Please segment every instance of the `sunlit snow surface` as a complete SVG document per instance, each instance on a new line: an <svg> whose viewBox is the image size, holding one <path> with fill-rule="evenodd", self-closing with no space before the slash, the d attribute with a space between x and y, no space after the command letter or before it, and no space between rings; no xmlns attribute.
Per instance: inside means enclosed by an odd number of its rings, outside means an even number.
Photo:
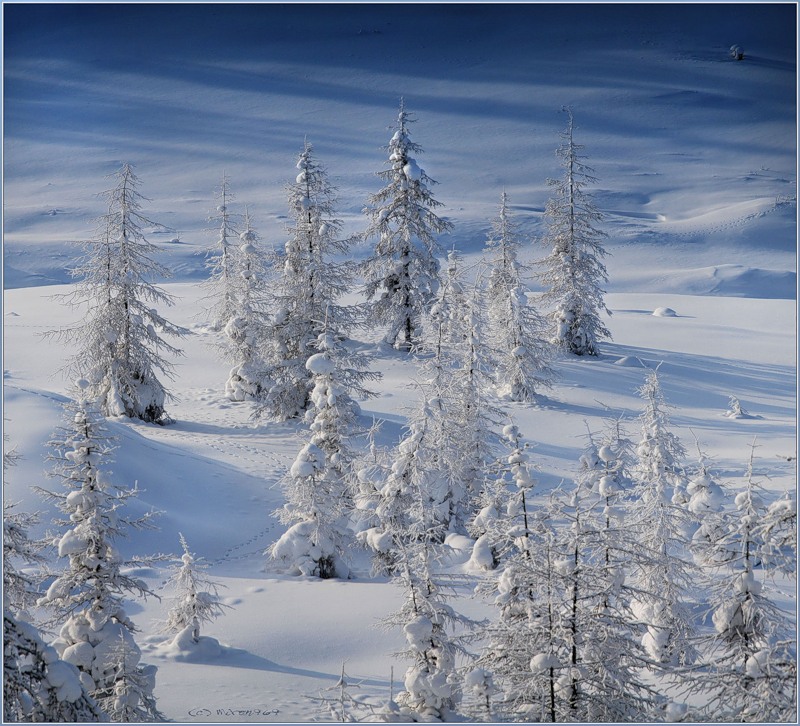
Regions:
<svg viewBox="0 0 800 726"><path fill-rule="evenodd" d="M146 661L158 665L158 706L175 721L307 721L321 715L309 697L337 682L343 661L366 695L386 698L393 665L396 694L407 664L392 658L404 634L372 627L401 603L399 591L370 577L366 557L357 556L353 582L319 582L266 572L263 552L283 531L271 513L284 502L278 483L305 439L301 424L252 425L249 405L230 403L222 395L228 367L215 358L211 334L198 317L204 251L215 239L207 221L223 170L266 244L283 245L286 205L283 185L295 178L295 159L306 135L339 188L340 212L349 233L365 228L361 209L380 183L377 178L401 95L417 119L411 137L425 149L416 162L439 184L434 191L455 231L441 243L476 259L504 188L527 240L524 259L537 260L548 178L560 174L554 153L570 105L576 118L576 135L596 172L595 201L606 215L612 342L603 346L601 359L559 362L560 377L541 407L506 406L532 450L540 495L574 475L586 432L621 414L634 439L641 403L635 392L650 368L658 368L676 432L694 457L693 434L711 458L717 480L739 488L754 436L757 478L775 495L795 486L796 346L795 5L659 5L365 5L4 5L4 428L24 458L10 473L7 495L48 521L53 511L28 488L43 483L45 444L57 425L68 384L56 373L70 353L37 335L75 320L75 314L48 297L68 284L77 241L92 236L109 175L124 160L135 164L154 224L150 237L176 276L166 287L179 298L169 320L193 329L177 367L172 427L111 421L118 442L112 478L143 489L141 507L162 510L159 532L139 532L120 545L126 553L178 552L180 531L207 562L232 610L207 628L196 654L163 644L154 622L166 614L165 602L129 603ZM395 444L416 394L406 386L418 373L413 359L381 349L377 332L357 336L384 375L378 398L363 404L365 416L385 420L378 443ZM469 599L478 570L469 565L471 542L455 537L448 569L465 577L456 608L473 615L492 614L480 601ZM733 394L752 418L725 416ZM164 572L141 572L161 595ZM745 60L735 62L727 51L734 42L745 49Z"/></svg>

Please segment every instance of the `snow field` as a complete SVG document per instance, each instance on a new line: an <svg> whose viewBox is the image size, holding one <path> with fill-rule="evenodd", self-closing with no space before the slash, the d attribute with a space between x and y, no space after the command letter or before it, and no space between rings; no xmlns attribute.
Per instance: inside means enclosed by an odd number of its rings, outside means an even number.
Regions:
<svg viewBox="0 0 800 726"><path fill-rule="evenodd" d="M193 329L171 388L178 400L168 408L177 421L168 427L112 420L111 429L120 439L111 479L123 485L137 481L143 490L138 508L160 510L159 531L140 533L119 542L122 553L178 552L178 530L211 566L209 573L224 586L220 597L234 608L202 631L225 646L221 654L198 655L196 662L182 662L165 651L152 623L164 617L165 602L130 603L126 609L142 632L143 661L159 665L156 694L166 716L179 721L304 721L316 714L309 697L336 682L343 659L349 676L365 681L360 692L374 701L387 695L390 669L394 666L396 693L406 666L390 655L402 646L402 632L382 631L374 625L398 607L400 592L383 580L370 580L366 553L354 553L355 580L342 582L280 576L266 572L264 551L284 530L271 514L284 500L278 484L306 436L297 424L252 424L249 404L228 402L219 391L227 370L208 345L211 335L194 321L201 292L190 282L165 286L178 300L170 319ZM623 415L627 431L636 439L641 402L636 393L648 369L658 366L674 429L689 452L686 463L691 467L695 455L692 431L711 457L717 477L734 488L739 487L751 441L757 436L756 476L775 496L794 487L794 456L795 366L793 301L618 293L607 297L614 342L603 345L600 360L559 360L557 383L541 406L503 405L531 446L531 461L537 468L532 499L575 475L588 428L599 432L607 418ZM55 289L41 287L5 291L6 327L5 398L8 429L23 458L10 473L9 497L21 500L22 509L52 514L27 487L42 483L43 446L59 422L67 383L52 374L70 351L42 341L37 334L70 318L48 298ZM408 384L420 375L414 360L380 346L378 332L355 344L375 352L374 368L384 371L379 397L363 404L363 422L373 417L386 421L378 443L394 445L417 395ZM461 595L469 595L475 575L468 538L451 538L452 554L445 569L462 578ZM754 419L725 418L729 395L736 395ZM457 607L478 618L492 615L481 601L458 598ZM152 570L141 573L162 597L163 572ZM662 318L651 315L659 307L672 307L678 316Z"/></svg>

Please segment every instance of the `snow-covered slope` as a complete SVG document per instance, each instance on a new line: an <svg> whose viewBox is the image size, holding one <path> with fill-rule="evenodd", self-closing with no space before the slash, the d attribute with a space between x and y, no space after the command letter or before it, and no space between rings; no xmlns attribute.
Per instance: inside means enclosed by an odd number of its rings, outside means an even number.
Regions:
<svg viewBox="0 0 800 726"><path fill-rule="evenodd" d="M155 620L165 617L165 602L130 603L146 661L159 665L157 695L164 714L177 721L309 721L320 714L310 697L337 682L342 663L373 701L387 698L392 666L396 694L406 664L392 657L403 634L373 626L400 604L401 594L382 579L370 578L367 557L358 554L352 582L320 582L268 572L263 552L283 531L272 513L284 500L278 483L305 437L302 424L252 424L250 404L232 404L222 394L227 371L209 346L214 337L197 317L213 193L224 170L230 176L237 203L247 205L265 242L283 244L286 209L283 185L295 176L295 157L307 135L338 186L347 231L363 230L362 206L379 185L376 176L401 95L419 120L411 130L454 232L441 242L476 259L504 187L527 239L526 260L543 256L537 243L549 177L559 174L554 152L566 120L561 106L572 107L578 135L599 178L594 199L606 216L612 342L603 346L601 359L559 361L559 380L541 407L505 406L532 447L539 496L575 474L587 434L620 414L635 439L641 402L636 393L648 369L659 367L675 430L693 456L695 435L720 478L740 487L751 442L757 438L756 475L774 496L796 486L796 245L795 6L790 4L656 5L60 5L6 5L4 11L4 427L23 458L8 474L7 495L27 511L42 511L42 533L54 512L29 487L45 485L47 441L58 424L69 384L57 372L71 351L38 335L73 322L76 315L49 296L65 290L78 241L92 235L107 176L124 160L135 163L155 226L149 235L176 276L165 287L179 299L168 318L191 329L172 384L174 425L163 427L111 420L118 442L112 478L142 488L140 508L162 510L157 532L138 532L120 545L125 553L178 552L178 531L208 564L232 610L206 630L227 648L186 663L161 646ZM363 404L365 420L383 419L381 443L395 444L417 395L407 384L418 374L415 359L384 350L373 332L356 343L377 355L372 367L383 372L378 398ZM492 614L486 603L469 597L475 583L465 542L454 538L449 570L465 575L457 608L476 617ZM725 418L730 395L735 395L753 418ZM162 596L165 573L156 568L140 573ZM735 62L727 52L733 42L745 47L745 61ZM677 315L653 316L657 308L671 308Z"/></svg>

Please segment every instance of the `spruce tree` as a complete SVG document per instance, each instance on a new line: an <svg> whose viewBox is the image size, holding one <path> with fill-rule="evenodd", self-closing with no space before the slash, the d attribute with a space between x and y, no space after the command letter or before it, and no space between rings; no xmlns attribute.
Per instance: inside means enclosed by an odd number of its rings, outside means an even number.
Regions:
<svg viewBox="0 0 800 726"><path fill-rule="evenodd" d="M80 279L74 292L64 297L70 306L85 310L85 319L76 326L46 334L76 345L79 350L67 367L67 373L75 378L83 378L89 381L88 396L98 401L103 415L122 416L162 424L171 422L165 407L169 395L157 375L173 376L173 366L166 356L179 356L183 352L167 342L163 335L178 337L187 335L188 331L167 321L154 306L174 304L172 297L152 282L153 278L168 278L171 272L153 259L158 249L145 238L144 227L154 225L140 212L145 199L139 191L140 181L128 163L115 174L116 186L103 194L108 203L108 212L101 219L100 231L95 239L85 244L85 256L72 273Z"/></svg>
<svg viewBox="0 0 800 726"><path fill-rule="evenodd" d="M685 452L679 439L670 429L670 420L657 372L652 370L639 391L646 404L640 417L642 437L636 449L636 458L632 471L634 482L626 523L637 536L636 556L631 560L631 578L641 592L632 604L642 623L646 625L642 642L656 669L669 669L690 664L696 655L692 644L693 630L688 610L687 599L697 575L689 554L687 535L692 520L682 503L685 491L682 462Z"/></svg>
<svg viewBox="0 0 800 726"><path fill-rule="evenodd" d="M584 147L575 142L572 112L568 110L569 118L566 131L562 134L563 142L557 150L564 172L560 179L547 181L553 189L553 196L548 200L545 211L547 227L543 242L552 251L541 263L546 269L538 276L547 289L542 300L553 307L552 317L555 325L554 342L563 352L580 356L598 356L598 342L612 336L600 317L601 312L611 315L605 304L602 286L608 279L603 259L607 254L601 242L608 235L598 228L603 217L584 188L596 181L591 168L585 164L581 152Z"/></svg>
<svg viewBox="0 0 800 726"><path fill-rule="evenodd" d="M384 342L401 350L409 351L418 342L422 332L423 316L430 308L439 284L439 263L437 258L440 248L436 236L449 231L453 225L435 214L434 210L443 205L433 197L431 188L435 183L418 164L415 157L423 149L410 139L409 125L414 122L401 100L395 131L388 145L388 168L377 174L386 185L371 198L365 212L370 217L370 223L364 235L366 239L376 238L373 254L361 265L371 324L387 327Z"/></svg>

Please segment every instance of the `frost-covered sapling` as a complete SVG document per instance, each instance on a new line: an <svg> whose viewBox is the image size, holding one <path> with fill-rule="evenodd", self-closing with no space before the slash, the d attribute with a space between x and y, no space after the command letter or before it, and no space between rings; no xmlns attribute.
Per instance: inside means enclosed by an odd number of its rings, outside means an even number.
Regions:
<svg viewBox="0 0 800 726"><path fill-rule="evenodd" d="M422 332L423 316L430 309L439 284L438 235L449 231L453 225L435 214L434 210L443 205L434 198L431 188L435 183L418 164L415 156L423 150L410 139L409 126L413 121L402 100L394 133L388 145L388 168L377 174L386 185L371 198L365 212L371 221L363 237L376 240L372 255L361 264L370 321L374 324L386 327L385 343L408 352L418 341Z"/></svg>
<svg viewBox="0 0 800 726"><path fill-rule="evenodd" d="M552 251L540 264L546 269L538 276L547 289L542 300L553 307L552 317L555 327L553 341L563 352L580 356L598 356L598 342L611 338L610 332L601 319L601 313L611 314L605 304L603 285L608 281L607 270L602 260L608 254L601 243L607 235L597 227L604 219L584 187L595 182L593 170L583 162L582 147L573 140L573 114L569 111L569 119L566 131L562 134L563 142L557 151L564 171L562 178L548 181L555 193L547 202L545 213L547 228L543 241Z"/></svg>
<svg viewBox="0 0 800 726"><path fill-rule="evenodd" d="M208 566L191 552L184 537L181 533L179 537L183 552L180 559L180 565L173 566L170 584L174 593L162 630L175 635L176 639L184 643L188 640L195 644L200 641L200 628L202 624L211 622L223 614L225 609L231 607L220 602L218 594L219 584L209 578L205 573Z"/></svg>
<svg viewBox="0 0 800 726"><path fill-rule="evenodd" d="M113 691L120 667L118 643L125 639L125 672L150 673L139 662L140 652L133 635L135 628L125 611L124 600L130 596L143 597L153 594L145 582L125 573L125 565L141 565L149 562L138 558L125 563L114 544L129 528L152 529L152 514L130 519L125 514L125 504L139 493L137 489L128 490L111 483L104 468L110 457L112 440L106 429L104 420L93 404L84 397L90 384L81 380L82 395L76 403L67 407L67 422L51 443L53 449L54 475L62 480L68 492L62 493L39 490L53 501L66 516L60 523L63 532L52 540L59 557L66 560L64 568L58 572L37 604L53 613L50 623L60 625L59 635L53 643L61 658L79 668L82 685L96 698L106 697ZM155 707L151 689L141 692L140 703L147 712L148 720L161 720ZM143 683L152 684L150 676Z"/></svg>
<svg viewBox="0 0 800 726"><path fill-rule="evenodd" d="M524 277L527 268L519 260L519 237L509 211L507 196L503 191L498 218L494 219L486 245L486 253L489 257L490 271L485 293L489 331L488 338L493 348L496 365L494 376L496 389L500 395L513 401L526 402L533 401L537 393L552 384L554 373L551 363L553 347L546 341L545 323L528 298Z"/></svg>
<svg viewBox="0 0 800 726"><path fill-rule="evenodd" d="M754 417L745 410L739 400L736 396L731 395L729 398L728 410L724 414L727 418L736 419L749 419Z"/></svg>
<svg viewBox="0 0 800 726"><path fill-rule="evenodd" d="M345 665L343 661L339 679L336 684L320 692L319 696L312 699L322 705L324 709L325 716L332 717L335 721L345 723L353 723L370 720L375 710L371 705L355 697L350 691L359 688L361 682L352 682L350 677L345 671Z"/></svg>
<svg viewBox="0 0 800 726"><path fill-rule="evenodd" d="M182 351L167 342L164 336L183 337L188 331L167 321L154 305L173 305L173 298L152 282L152 278L168 278L171 272L153 259L158 249L145 238L144 227L154 224L141 213L143 197L139 191L140 181L128 163L115 174L116 186L103 194L108 202L108 212L101 220L101 229L96 238L85 244L85 256L72 273L79 279L76 289L64 297L70 306L85 310L85 319L74 327L46 334L76 345L79 350L66 368L68 375L84 378L90 383L86 395L98 401L103 415L122 416L160 424L171 422L165 408L169 395L158 376L172 377L174 368L168 357L182 356Z"/></svg>

